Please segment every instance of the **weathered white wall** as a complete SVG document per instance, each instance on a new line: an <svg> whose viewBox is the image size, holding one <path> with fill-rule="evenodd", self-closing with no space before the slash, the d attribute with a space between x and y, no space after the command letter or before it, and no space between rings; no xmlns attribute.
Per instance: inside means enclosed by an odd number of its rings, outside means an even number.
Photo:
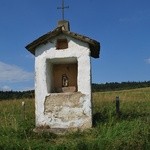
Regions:
<svg viewBox="0 0 150 150"><path fill-rule="evenodd" d="M91 72L90 51L87 43L84 43L70 37L66 37L65 35L60 35L59 38L64 37L68 38L68 49L62 50L56 50L56 38L50 41L44 45L39 46L36 50L35 53L35 74L36 72L35 81L35 91L36 121L36 125L37 127L41 126L45 126L47 125L51 127L52 128L65 128L74 128L72 127L79 128L87 128L91 127L92 123L92 118L91 97ZM52 64L55 63L69 62L67 61L72 62L73 61L77 61L78 65L78 73L77 78L78 92L81 92L82 96L79 99L80 103L82 103L82 108L81 106L78 110L78 107L75 108L69 107L66 109L61 109L60 113L64 116L66 116L61 113L67 114L66 113L72 112L78 114L79 111L82 111L82 114L86 117L81 117L77 119L72 120L69 125L69 121L66 122L62 120L58 119L55 118L55 113L57 112L53 111L51 114L45 112L45 104L47 96L51 96L52 94L50 92L53 85L52 68ZM47 83L51 83L49 84L47 86ZM87 126L84 125L87 124ZM59 95L58 93L57 96Z"/></svg>

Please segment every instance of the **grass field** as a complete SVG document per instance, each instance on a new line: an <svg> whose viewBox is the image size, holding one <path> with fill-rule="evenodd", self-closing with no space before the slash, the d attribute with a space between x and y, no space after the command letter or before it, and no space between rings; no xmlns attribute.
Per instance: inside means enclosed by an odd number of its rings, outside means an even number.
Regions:
<svg viewBox="0 0 150 150"><path fill-rule="evenodd" d="M70 133L65 135L56 135L51 133L47 133L39 134L33 132L35 122L34 109L34 100L30 99L19 100L5 101L0 101L0 150L16 150L79 150L138 150L150 150L150 88L145 88L141 89L129 90L110 92L101 92L93 93L93 118L94 128L81 132ZM120 106L121 112L120 117L117 116L115 110L115 99L116 95L120 97ZM22 108L22 101L25 101L26 107L24 115Z"/></svg>

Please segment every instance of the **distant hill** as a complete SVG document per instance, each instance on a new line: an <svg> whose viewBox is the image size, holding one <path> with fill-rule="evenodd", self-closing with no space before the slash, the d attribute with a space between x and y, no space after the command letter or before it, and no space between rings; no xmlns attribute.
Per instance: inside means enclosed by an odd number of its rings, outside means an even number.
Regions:
<svg viewBox="0 0 150 150"><path fill-rule="evenodd" d="M17 99L30 98L34 98L34 90L29 90L31 91L22 91L24 92L18 91L0 91L0 100L10 100Z"/></svg>
<svg viewBox="0 0 150 150"><path fill-rule="evenodd" d="M150 87L150 81L146 81L142 82L120 82L122 83L114 82L102 84L92 84L92 92L98 92L111 91L126 90L140 88Z"/></svg>

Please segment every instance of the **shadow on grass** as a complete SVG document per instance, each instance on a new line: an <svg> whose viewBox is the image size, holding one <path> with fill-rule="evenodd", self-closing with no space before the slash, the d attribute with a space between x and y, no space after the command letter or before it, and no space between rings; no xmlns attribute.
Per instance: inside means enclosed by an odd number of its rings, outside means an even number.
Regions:
<svg viewBox="0 0 150 150"><path fill-rule="evenodd" d="M97 114L96 112L93 116L93 126L96 127L97 123L104 123L108 121L108 116L103 114L99 112Z"/></svg>

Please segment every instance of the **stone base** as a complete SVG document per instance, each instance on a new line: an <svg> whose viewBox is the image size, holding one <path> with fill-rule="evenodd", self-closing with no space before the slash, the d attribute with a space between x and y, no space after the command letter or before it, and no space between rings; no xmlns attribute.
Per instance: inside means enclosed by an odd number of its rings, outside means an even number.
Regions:
<svg viewBox="0 0 150 150"><path fill-rule="evenodd" d="M92 127L92 114L90 104L86 102L91 100L90 99L89 95L82 94L81 92L68 92L64 93L51 93L45 97L44 106L43 118L41 120L37 120L39 119L37 116L36 124L36 128L33 130L36 132L50 132L58 134L62 134L72 131L70 132L79 131L77 130L83 131L84 129L88 129Z"/></svg>

